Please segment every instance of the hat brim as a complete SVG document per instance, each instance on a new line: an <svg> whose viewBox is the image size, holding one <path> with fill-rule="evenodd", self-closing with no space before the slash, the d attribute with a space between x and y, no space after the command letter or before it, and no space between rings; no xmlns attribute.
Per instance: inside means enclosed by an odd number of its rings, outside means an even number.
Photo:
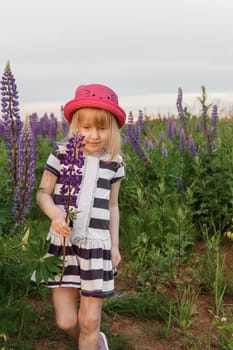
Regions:
<svg viewBox="0 0 233 350"><path fill-rule="evenodd" d="M109 111L110 112L116 117L118 124L119 128L120 128L124 125L126 117L126 113L120 106L112 105L109 100L106 104L104 100L97 101L99 100L93 101L93 99L89 100L87 99L83 100L79 99L80 100L73 99L65 104L64 109L64 115L68 122L71 123L72 117L74 112L79 109L82 108L88 107L97 108Z"/></svg>

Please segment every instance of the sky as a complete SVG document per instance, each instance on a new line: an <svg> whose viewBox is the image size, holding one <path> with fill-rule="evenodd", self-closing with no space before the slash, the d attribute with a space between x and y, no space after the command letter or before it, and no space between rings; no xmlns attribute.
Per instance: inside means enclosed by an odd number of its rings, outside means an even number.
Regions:
<svg viewBox="0 0 233 350"><path fill-rule="evenodd" d="M198 105L196 97L200 96L202 84L206 87L208 96L221 105L226 104L231 106L233 99L233 29L232 24L233 0L55 0L0 0L0 73L3 74L7 60L10 60L11 68L17 83L23 113L31 113L36 107L39 112L57 112L62 104L73 98L76 87L81 84L98 83L109 85L118 93L121 106L127 110L147 109L151 112L174 112L177 90L181 86L184 96L184 103L193 108Z"/></svg>

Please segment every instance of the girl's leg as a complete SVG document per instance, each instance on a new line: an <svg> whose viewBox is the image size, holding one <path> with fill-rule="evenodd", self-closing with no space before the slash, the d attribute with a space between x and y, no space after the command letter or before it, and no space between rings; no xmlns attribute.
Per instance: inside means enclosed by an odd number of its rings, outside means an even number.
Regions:
<svg viewBox="0 0 233 350"><path fill-rule="evenodd" d="M87 297L81 295L79 314L79 326L80 330L79 343L79 350L97 350L97 345L100 328L101 319L101 315L103 303L103 298Z"/></svg>
<svg viewBox="0 0 233 350"><path fill-rule="evenodd" d="M78 293L78 289L74 288L53 288L52 291L53 303L55 310L55 314L57 326L64 331L75 340L78 345L79 333L77 303Z"/></svg>

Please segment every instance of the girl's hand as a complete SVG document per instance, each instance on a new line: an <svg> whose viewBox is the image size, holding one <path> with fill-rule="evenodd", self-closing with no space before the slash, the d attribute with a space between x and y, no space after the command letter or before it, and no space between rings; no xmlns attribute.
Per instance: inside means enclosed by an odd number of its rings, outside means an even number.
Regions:
<svg viewBox="0 0 233 350"><path fill-rule="evenodd" d="M117 267L121 260L121 256L118 248L114 247L113 246L111 251L112 257L112 267L115 268Z"/></svg>
<svg viewBox="0 0 233 350"><path fill-rule="evenodd" d="M70 237L71 231L71 229L66 222L64 218L60 217L58 218L56 218L51 221L51 228L54 232L58 233L67 238Z"/></svg>

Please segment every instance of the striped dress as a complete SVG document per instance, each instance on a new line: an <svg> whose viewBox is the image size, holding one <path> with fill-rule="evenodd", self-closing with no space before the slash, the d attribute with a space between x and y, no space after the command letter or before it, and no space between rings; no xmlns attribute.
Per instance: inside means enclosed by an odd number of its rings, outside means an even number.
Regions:
<svg viewBox="0 0 233 350"><path fill-rule="evenodd" d="M70 238L66 239L66 254L64 275L60 286L60 275L55 276L53 280L49 280L47 286L52 288L57 287L71 287L80 288L83 295L96 297L107 298L113 296L114 292L114 279L111 258L111 238L109 230L110 220L109 202L110 198L111 184L121 180L125 177L125 171L121 156L115 161L106 161L107 154L100 157L85 155L81 178L80 191L76 198L78 214L72 225L72 232ZM50 155L44 168L57 176L57 180L53 196L55 204L59 207L64 210L63 201L60 191L62 185L60 181L60 172L64 164L64 147L58 146ZM47 238L51 240L50 247L47 256L62 256L62 252L63 236L50 230Z"/></svg>

